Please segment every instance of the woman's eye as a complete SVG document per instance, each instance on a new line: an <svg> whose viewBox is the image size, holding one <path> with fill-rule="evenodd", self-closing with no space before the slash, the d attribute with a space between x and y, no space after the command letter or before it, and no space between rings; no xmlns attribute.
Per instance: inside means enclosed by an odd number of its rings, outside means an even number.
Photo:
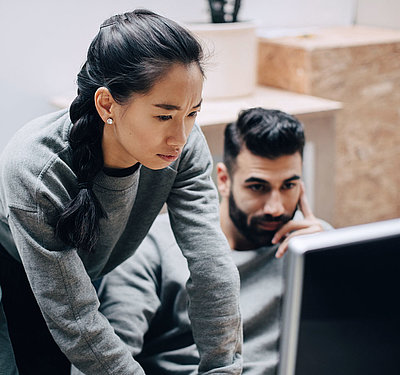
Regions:
<svg viewBox="0 0 400 375"><path fill-rule="evenodd" d="M158 115L160 116L156 116L159 121L167 121L173 118L172 117L171 115Z"/></svg>
<svg viewBox="0 0 400 375"><path fill-rule="evenodd" d="M194 111L194 112L189 113L188 117L196 117L198 113L198 111Z"/></svg>

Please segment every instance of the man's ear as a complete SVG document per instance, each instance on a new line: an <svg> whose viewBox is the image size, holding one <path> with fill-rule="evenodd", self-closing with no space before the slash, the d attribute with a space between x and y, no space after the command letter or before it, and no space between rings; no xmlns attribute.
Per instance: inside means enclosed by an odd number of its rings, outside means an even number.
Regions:
<svg viewBox="0 0 400 375"><path fill-rule="evenodd" d="M117 104L108 89L104 87L101 87L96 90L94 97L94 100L97 111L101 118L106 123L109 118L114 118L113 107Z"/></svg>
<svg viewBox="0 0 400 375"><path fill-rule="evenodd" d="M231 182L227 168L225 164L221 162L219 162L216 167L217 175L217 184L219 192L222 197L226 197L229 196Z"/></svg>

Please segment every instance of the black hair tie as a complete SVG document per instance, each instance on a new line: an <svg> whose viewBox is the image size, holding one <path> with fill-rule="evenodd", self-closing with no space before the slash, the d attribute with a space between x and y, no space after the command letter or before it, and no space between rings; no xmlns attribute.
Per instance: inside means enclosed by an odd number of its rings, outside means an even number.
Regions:
<svg viewBox="0 0 400 375"><path fill-rule="evenodd" d="M82 182L78 183L78 187L80 190L85 189L92 189L93 185L93 183L88 181L89 182Z"/></svg>

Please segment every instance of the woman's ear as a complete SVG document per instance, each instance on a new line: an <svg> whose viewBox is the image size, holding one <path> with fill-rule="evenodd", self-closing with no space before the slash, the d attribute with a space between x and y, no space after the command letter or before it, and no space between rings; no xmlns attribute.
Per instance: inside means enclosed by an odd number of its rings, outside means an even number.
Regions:
<svg viewBox="0 0 400 375"><path fill-rule="evenodd" d="M225 164L221 162L219 162L216 167L217 175L217 186L221 197L225 197L229 196L230 188L230 183L231 183L229 175L227 168Z"/></svg>
<svg viewBox="0 0 400 375"><path fill-rule="evenodd" d="M114 99L109 91L106 87L101 87L96 90L94 97L94 100L97 111L99 115L105 123L106 123L109 118L113 118L113 107L116 103Z"/></svg>

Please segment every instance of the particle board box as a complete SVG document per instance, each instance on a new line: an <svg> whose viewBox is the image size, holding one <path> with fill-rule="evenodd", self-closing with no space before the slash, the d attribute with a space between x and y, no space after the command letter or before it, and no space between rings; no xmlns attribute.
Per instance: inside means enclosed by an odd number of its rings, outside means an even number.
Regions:
<svg viewBox="0 0 400 375"><path fill-rule="evenodd" d="M343 104L343 108L337 116L336 121L335 144L335 207L333 224L338 227L400 217L400 31L359 26L319 29L305 35L272 38L260 37L259 42L258 69L258 83L296 92L339 101Z"/></svg>

